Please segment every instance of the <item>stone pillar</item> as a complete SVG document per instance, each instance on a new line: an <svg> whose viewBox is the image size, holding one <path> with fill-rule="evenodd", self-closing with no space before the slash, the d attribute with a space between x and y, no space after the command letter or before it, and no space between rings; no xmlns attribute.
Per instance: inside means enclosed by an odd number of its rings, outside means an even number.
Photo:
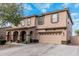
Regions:
<svg viewBox="0 0 79 59"><path fill-rule="evenodd" d="M18 31L18 44L20 41L20 32L22 31Z"/></svg>
<svg viewBox="0 0 79 59"><path fill-rule="evenodd" d="M26 33L26 42L29 43L30 43L30 38L28 30Z"/></svg>
<svg viewBox="0 0 79 59"><path fill-rule="evenodd" d="M8 37L8 32L10 31L6 31L6 42L8 39L7 40Z"/></svg>
<svg viewBox="0 0 79 59"><path fill-rule="evenodd" d="M18 31L18 40L20 40L20 31Z"/></svg>
<svg viewBox="0 0 79 59"><path fill-rule="evenodd" d="M11 31L10 37L11 39L12 42L13 40L13 35L14 31Z"/></svg>

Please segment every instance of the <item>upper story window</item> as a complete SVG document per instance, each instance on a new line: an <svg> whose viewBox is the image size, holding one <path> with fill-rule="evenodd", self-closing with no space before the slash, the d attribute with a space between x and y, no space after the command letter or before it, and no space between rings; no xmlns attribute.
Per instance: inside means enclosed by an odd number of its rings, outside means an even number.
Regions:
<svg viewBox="0 0 79 59"><path fill-rule="evenodd" d="M24 26L25 25L24 21L21 21L21 25Z"/></svg>
<svg viewBox="0 0 79 59"><path fill-rule="evenodd" d="M54 23L58 22L59 18L58 20L58 14L52 14L52 22Z"/></svg>
<svg viewBox="0 0 79 59"><path fill-rule="evenodd" d="M44 16L40 16L42 17L38 17L38 25L43 25L44 21Z"/></svg>
<svg viewBox="0 0 79 59"><path fill-rule="evenodd" d="M28 27L31 23L31 19L29 17L27 20L27 25Z"/></svg>

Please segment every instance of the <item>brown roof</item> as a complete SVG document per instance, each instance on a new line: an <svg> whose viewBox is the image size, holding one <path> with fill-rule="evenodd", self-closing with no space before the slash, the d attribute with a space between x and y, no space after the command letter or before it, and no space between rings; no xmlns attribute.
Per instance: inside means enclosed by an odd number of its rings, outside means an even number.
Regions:
<svg viewBox="0 0 79 59"><path fill-rule="evenodd" d="M40 16L42 16L55 13L66 11L69 10L65 8L64 10L58 10L46 13L41 14ZM27 18L34 17L38 16L39 18L39 15L33 15L29 16L25 16L22 18Z"/></svg>
<svg viewBox="0 0 79 59"><path fill-rule="evenodd" d="M36 15L33 15L29 16L24 16L23 19L34 17L36 17Z"/></svg>
<svg viewBox="0 0 79 59"><path fill-rule="evenodd" d="M44 13L40 16L51 14L57 13L69 10L65 8L64 10L57 10L53 12Z"/></svg>
<svg viewBox="0 0 79 59"><path fill-rule="evenodd" d="M53 12L44 13L39 16L35 15L29 16L24 16L23 19L28 18L34 17L38 17L47 15L57 13L65 11L67 11L67 12L72 24L73 24L73 22L70 15L69 11L66 7L64 10L57 10Z"/></svg>
<svg viewBox="0 0 79 59"><path fill-rule="evenodd" d="M58 10L53 12L45 13L44 13L41 15L39 16L43 16L51 14L57 13L65 11L67 11L67 12L72 24L73 24L73 22L70 15L69 11L66 7L64 10Z"/></svg>
<svg viewBox="0 0 79 59"><path fill-rule="evenodd" d="M73 22L70 14L67 9L67 12L72 24L73 24Z"/></svg>

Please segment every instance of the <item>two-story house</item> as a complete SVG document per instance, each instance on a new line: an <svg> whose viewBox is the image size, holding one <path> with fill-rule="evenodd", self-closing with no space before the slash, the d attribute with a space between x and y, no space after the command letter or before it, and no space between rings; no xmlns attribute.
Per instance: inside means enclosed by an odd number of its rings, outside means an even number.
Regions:
<svg viewBox="0 0 79 59"><path fill-rule="evenodd" d="M66 44L71 40L72 32L72 25L73 23L71 18L70 15L69 11L67 9L61 10L60 10L53 12L42 14L41 16L37 16L33 15L35 16L23 17L23 20L19 22L21 23L17 25L19 26L16 26L12 25L12 28L7 29L6 32L6 40L8 41L12 40L10 41L17 42L15 41L23 42L32 43L34 41L39 41L39 43L46 43L61 44Z"/></svg>

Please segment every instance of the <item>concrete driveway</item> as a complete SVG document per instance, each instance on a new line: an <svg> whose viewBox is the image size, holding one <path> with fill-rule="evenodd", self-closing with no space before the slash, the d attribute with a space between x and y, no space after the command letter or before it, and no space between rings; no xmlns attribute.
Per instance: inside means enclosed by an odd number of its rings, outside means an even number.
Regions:
<svg viewBox="0 0 79 59"><path fill-rule="evenodd" d="M12 48L0 50L0 56L75 56L79 55L79 46L75 46L65 45L60 45L46 44L28 44L24 45Z"/></svg>

